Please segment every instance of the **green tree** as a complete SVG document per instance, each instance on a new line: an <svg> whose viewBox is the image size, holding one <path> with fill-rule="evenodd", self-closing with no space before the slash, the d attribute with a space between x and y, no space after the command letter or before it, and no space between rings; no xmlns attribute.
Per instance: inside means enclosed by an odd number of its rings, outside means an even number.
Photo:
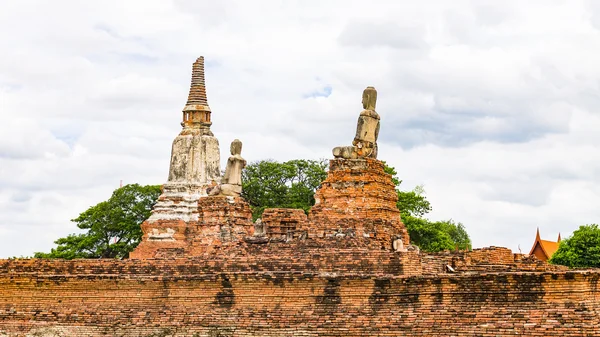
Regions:
<svg viewBox="0 0 600 337"><path fill-rule="evenodd" d="M142 233L140 224L150 216L151 209L160 194L160 186L156 185L141 186L137 184L130 184L115 190L109 199L91 207L72 220L81 229L86 231L80 234L71 234L66 237L56 240L57 248L52 248L50 253L36 252L34 256L38 258L62 258L66 259L83 258L125 258L137 246L141 239Z"/></svg>
<svg viewBox="0 0 600 337"><path fill-rule="evenodd" d="M398 199L397 203L397 207L403 214L407 214L411 216L417 217L421 217L428 213L432 210L430 202L426 198L424 194L424 188L421 186L416 186L414 190L410 191L402 191L397 188Z"/></svg>
<svg viewBox="0 0 600 337"><path fill-rule="evenodd" d="M424 194L424 190L423 186L417 186L411 191L402 191L398 188L402 182L397 176L397 173L394 167L388 166L384 160L384 171L392 176L392 181L396 187L396 190L398 195L397 208L401 211L403 216L408 215L415 217L421 217L423 216L432 210L430 203L426 198Z"/></svg>
<svg viewBox="0 0 600 337"><path fill-rule="evenodd" d="M264 160L249 164L244 170L242 176L243 191L242 195L249 203L252 209L254 219L258 219L266 208L294 208L303 209L306 213L314 203L314 192L327 175L327 162L323 160L319 161L309 160L293 160L282 163L270 160Z"/></svg>
<svg viewBox="0 0 600 337"><path fill-rule="evenodd" d="M452 219L444 221L437 222L444 232L448 233L454 245L453 248L457 248L461 250L471 250L471 241L465 227L462 223L455 223Z"/></svg>
<svg viewBox="0 0 600 337"><path fill-rule="evenodd" d="M402 181L397 176L397 172L394 167L388 166L386 162L384 161L381 162L384 164L384 172L391 175L392 177L392 181L396 187L397 188L398 188Z"/></svg>
<svg viewBox="0 0 600 337"><path fill-rule="evenodd" d="M384 171L392 176L392 180L396 186L396 190L398 195L397 207L401 212L402 219L409 233L411 243L417 245L421 250L429 252L435 252L445 250L452 250L457 247L462 250L471 249L471 240L462 223L455 223L452 219L444 221L433 222L423 217L432 210L431 204L426 198L424 189L422 185L417 186L411 191L403 191L398 188L402 182L397 176L397 172L394 168L389 166L384 162L385 166Z"/></svg>
<svg viewBox="0 0 600 337"><path fill-rule="evenodd" d="M572 236L561 241L558 250L551 256L549 263L563 265L571 267L593 267L600 268L600 229L597 224L590 224L581 226L573 232Z"/></svg>
<svg viewBox="0 0 600 337"><path fill-rule="evenodd" d="M409 233L411 244L417 245L421 250L429 252L435 252L445 250L451 250L455 248L455 244L450 235L446 230L445 226L442 225L442 222L432 222L424 218L416 217L405 214L403 221Z"/></svg>

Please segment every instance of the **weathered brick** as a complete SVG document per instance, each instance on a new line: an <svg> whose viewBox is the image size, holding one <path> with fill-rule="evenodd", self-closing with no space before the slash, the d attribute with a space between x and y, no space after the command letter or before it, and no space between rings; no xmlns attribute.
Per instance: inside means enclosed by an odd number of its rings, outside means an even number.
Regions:
<svg viewBox="0 0 600 337"><path fill-rule="evenodd" d="M309 231L312 235L321 236L334 235L348 231L357 236L371 238L378 242L385 249L392 249L392 241L396 238L402 239L404 245L408 245L409 241L408 233L401 219L400 212L396 206L398 198L391 176L384 172L384 163L378 160L369 158L362 159L331 159L328 175L315 194L316 203L311 209L309 215L310 226Z"/></svg>
<svg viewBox="0 0 600 337"><path fill-rule="evenodd" d="M11 336L282 336L398 336L496 336L513 335L536 336L599 336L600 315L597 284L600 275L595 271L514 272L493 273L465 271L454 274L440 273L428 275L404 274L401 266L421 261L415 252L398 253L354 248L315 248L305 241L293 243L278 243L264 250L253 244L254 250L228 256L224 252L195 258L132 260L77 260L73 261L25 260L0 260L0 334ZM515 260L500 258L497 263L515 264ZM467 252L446 254L470 258Z"/></svg>

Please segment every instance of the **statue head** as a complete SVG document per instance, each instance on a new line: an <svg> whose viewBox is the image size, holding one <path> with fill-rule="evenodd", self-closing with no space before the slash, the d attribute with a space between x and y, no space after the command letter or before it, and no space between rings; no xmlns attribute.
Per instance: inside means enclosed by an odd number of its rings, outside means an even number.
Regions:
<svg viewBox="0 0 600 337"><path fill-rule="evenodd" d="M362 102L363 106L363 109L368 110L375 110L377 97L377 92L374 87L370 86L368 86L363 92Z"/></svg>
<svg viewBox="0 0 600 337"><path fill-rule="evenodd" d="M236 139L231 143L230 149L231 155L241 155L242 147L242 143L240 140Z"/></svg>

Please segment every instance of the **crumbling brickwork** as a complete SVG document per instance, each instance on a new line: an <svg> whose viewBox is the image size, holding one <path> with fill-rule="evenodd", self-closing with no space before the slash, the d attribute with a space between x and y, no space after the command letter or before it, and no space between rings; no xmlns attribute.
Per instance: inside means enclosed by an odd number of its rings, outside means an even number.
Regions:
<svg viewBox="0 0 600 337"><path fill-rule="evenodd" d="M424 274L438 275L446 272L462 273L475 272L479 273L502 272L520 272L525 271L534 272L556 272L569 270L563 266L549 264L534 257L521 254L515 254L508 248L492 246L468 251L445 252L421 254L421 262Z"/></svg>
<svg viewBox="0 0 600 337"><path fill-rule="evenodd" d="M253 234L254 228L252 221L252 216L250 208L246 201L239 197L210 196L201 198L197 202L197 220L184 221L180 219L147 221L142 224L143 235L141 243L130 255L131 258L140 259L145 258L168 257L198 256L222 247L242 242L244 238Z"/></svg>
<svg viewBox="0 0 600 337"><path fill-rule="evenodd" d="M266 235L270 237L276 237L285 238L289 236L297 236L298 232L307 231L308 220L306 215L302 209L276 208L269 208L264 210L261 220L265 227Z"/></svg>
<svg viewBox="0 0 600 337"><path fill-rule="evenodd" d="M252 235L253 231L252 215L251 210L247 202L240 197L213 196L202 198L198 201L199 216L198 223L190 234L192 241L193 250L201 246L212 246L235 241L240 241L247 236ZM196 255L192 254L188 256Z"/></svg>
<svg viewBox="0 0 600 337"><path fill-rule="evenodd" d="M384 172L384 163L378 160L369 158L363 159L335 159L330 161L330 166L327 178L315 194L316 203L309 212L310 232L317 236L335 235L340 232L363 237L369 237L378 242L385 249L392 249L393 239L400 238L405 246L409 244L408 232L401 221L400 212L396 206L397 196L391 175Z"/></svg>
<svg viewBox="0 0 600 337"><path fill-rule="evenodd" d="M375 258L334 254L323 257L313 256L316 265L297 266L285 272L282 257L273 256L274 264L270 265L267 256L258 255L255 259L179 259L108 261L77 261L5 260L0 262L0 336L136 336L400 336L600 336L600 299L597 286L600 275L591 271L540 273L474 273L408 277L397 274L404 259L398 258L395 269L380 268ZM293 266L294 261L306 261L305 251L295 247L298 256L286 256ZM338 265L326 267L328 259ZM399 257L408 253L389 253Z"/></svg>

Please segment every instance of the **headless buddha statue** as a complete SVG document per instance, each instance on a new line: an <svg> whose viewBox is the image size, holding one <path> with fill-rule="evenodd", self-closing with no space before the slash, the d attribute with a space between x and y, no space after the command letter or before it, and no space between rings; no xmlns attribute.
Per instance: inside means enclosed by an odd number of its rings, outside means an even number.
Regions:
<svg viewBox="0 0 600 337"><path fill-rule="evenodd" d="M353 159L362 158L377 158L377 141L380 125L380 118L375 109L377 96L377 92L374 87L368 86L363 92L362 102L364 110L360 113L357 124L356 134L351 146L334 147L333 154L335 158Z"/></svg>

